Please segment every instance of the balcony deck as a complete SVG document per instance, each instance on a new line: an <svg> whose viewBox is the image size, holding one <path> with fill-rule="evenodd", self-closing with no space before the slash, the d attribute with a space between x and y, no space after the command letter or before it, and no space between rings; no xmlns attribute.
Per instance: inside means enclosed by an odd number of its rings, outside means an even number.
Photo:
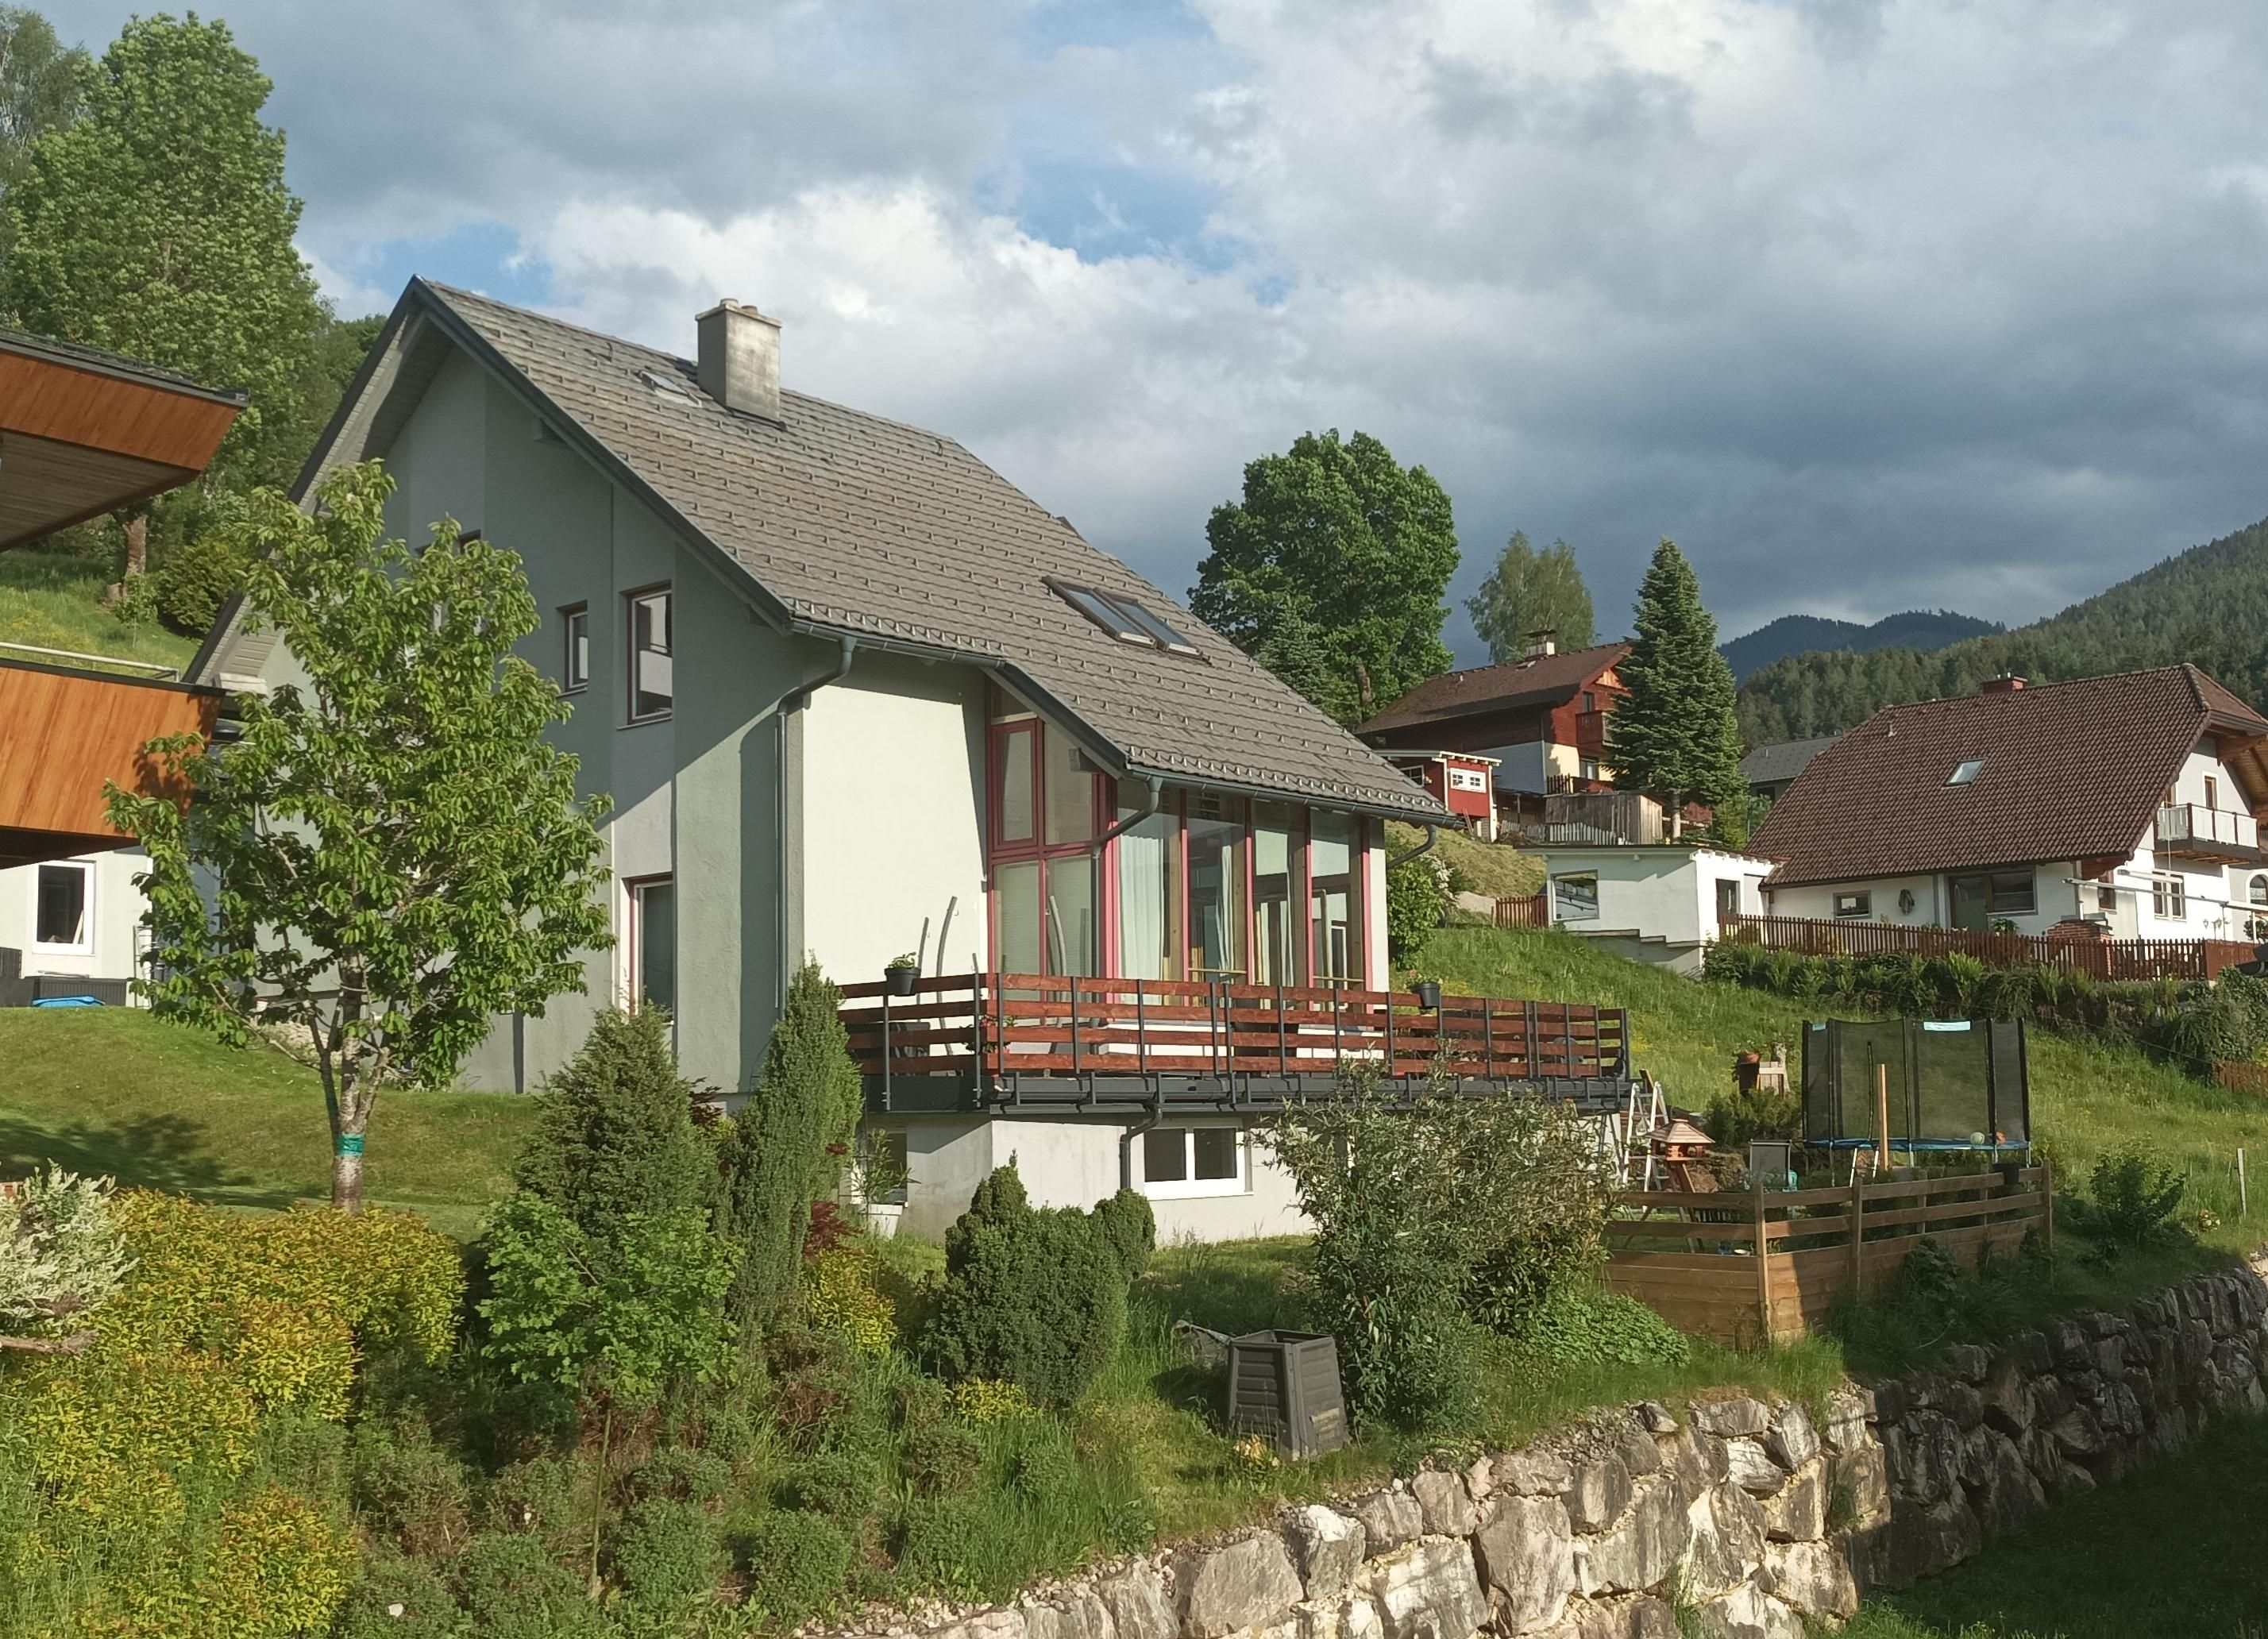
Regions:
<svg viewBox="0 0 2268 1639"><path fill-rule="evenodd" d="M1439 1083L1476 1096L1521 1091L1574 1101L1587 1109L1621 1109L1631 1082L1625 1012L1580 1004L1445 996L1438 1011L1423 1008L1415 992L976 973L922 978L912 997L892 997L882 982L846 985L842 1016L873 1112L965 1112L1038 1118L1275 1110L1289 1101L1332 1094L1343 1064L1366 1060L1405 1098Z"/></svg>
<svg viewBox="0 0 2268 1639"><path fill-rule="evenodd" d="M2260 851L2257 821L2249 813L2186 804L2162 806L2157 814L2155 851L2169 856L2243 864L2257 863L2268 857Z"/></svg>

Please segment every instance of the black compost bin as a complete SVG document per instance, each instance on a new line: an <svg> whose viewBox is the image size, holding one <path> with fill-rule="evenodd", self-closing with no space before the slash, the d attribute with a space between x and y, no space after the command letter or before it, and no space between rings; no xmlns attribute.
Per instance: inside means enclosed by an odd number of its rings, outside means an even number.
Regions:
<svg viewBox="0 0 2268 1639"><path fill-rule="evenodd" d="M1228 1342L1226 1420L1233 1432L1260 1434L1270 1439L1284 1454L1299 1459L1316 1456L1346 1444L1349 1436L1334 1336L1284 1330L1265 1330L1234 1337Z"/></svg>

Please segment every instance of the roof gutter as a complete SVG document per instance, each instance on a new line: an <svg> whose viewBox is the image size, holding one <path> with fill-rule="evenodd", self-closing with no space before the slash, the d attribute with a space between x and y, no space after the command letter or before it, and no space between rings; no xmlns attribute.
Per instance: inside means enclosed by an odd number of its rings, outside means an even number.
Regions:
<svg viewBox="0 0 2268 1639"><path fill-rule="evenodd" d="M1088 851L1091 857L1098 857L1105 846L1157 813L1161 806L1164 781L1162 775L1152 775L1146 779L1146 796L1143 805L1138 811L1118 821L1090 842Z"/></svg>
<svg viewBox="0 0 2268 1639"><path fill-rule="evenodd" d="M1389 871L1397 866L1427 853L1434 848L1438 841L1440 828L1437 821L1425 821L1426 837L1424 842L1401 854L1389 857L1386 868Z"/></svg>

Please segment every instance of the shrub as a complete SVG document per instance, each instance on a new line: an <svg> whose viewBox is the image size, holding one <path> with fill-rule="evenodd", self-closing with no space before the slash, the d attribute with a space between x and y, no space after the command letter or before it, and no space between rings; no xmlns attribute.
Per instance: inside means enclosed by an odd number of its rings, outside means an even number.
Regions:
<svg viewBox="0 0 2268 1639"><path fill-rule="evenodd" d="M1154 1210L1147 1197L1125 1187L1098 1202L1092 1214L1097 1231L1130 1284L1145 1272L1156 1245L1156 1223Z"/></svg>
<svg viewBox="0 0 2268 1639"><path fill-rule="evenodd" d="M578 1052L538 1087L539 1116L514 1165L513 1177L520 1188L552 1204L585 1235L618 1237L626 1223L706 1209L715 1162L690 1119L693 1084L679 1077L671 1047L667 1015L659 1009L642 1008L634 1012L612 1008L600 1014Z"/></svg>
<svg viewBox="0 0 2268 1639"><path fill-rule="evenodd" d="M18 1203L0 1203L0 1333L33 1338L82 1329L122 1283L129 1261L124 1237L111 1211L111 1180L77 1177L52 1165L27 1180Z"/></svg>
<svg viewBox="0 0 2268 1639"><path fill-rule="evenodd" d="M644 1615L672 1617L711 1591L726 1567L726 1558L712 1521L697 1504L661 1496L648 1496L633 1503L625 1513L613 1547L614 1567L624 1602Z"/></svg>
<svg viewBox="0 0 2268 1639"><path fill-rule="evenodd" d="M863 1518L873 1505L881 1478L876 1463L863 1453L824 1451L799 1460L787 1473L781 1500L788 1506L836 1519L850 1520Z"/></svg>
<svg viewBox="0 0 2268 1639"><path fill-rule="evenodd" d="M582 1474L571 1459L551 1454L512 1463L497 1473L484 1488L480 1513L486 1529L497 1533L526 1532L549 1540L574 1537L587 1540L587 1520L578 1494Z"/></svg>
<svg viewBox="0 0 2268 1639"><path fill-rule="evenodd" d="M1470 1269L1466 1289L1468 1311L1475 1319L1507 1336L1521 1336L1536 1313L1563 1288L1589 1283L1603 1259L1603 1236L1613 1179L1601 1162L1594 1128L1555 1104L1523 1099L1497 1099L1442 1110L1463 1160Z"/></svg>
<svg viewBox="0 0 2268 1639"><path fill-rule="evenodd" d="M2090 1179L2091 1199L2081 1223L2109 1256L2140 1250L2179 1236L2182 1231L2173 1222L2186 1188L2186 1175L2169 1167L2145 1145L2126 1145L2107 1154L2096 1162Z"/></svg>
<svg viewBox="0 0 2268 1639"><path fill-rule="evenodd" d="M351 1461L352 1492L356 1511L364 1528L414 1556L444 1556L461 1547L469 1536L469 1488L465 1467L454 1456L436 1447L423 1426L394 1427L376 1419L365 1419L354 1431Z"/></svg>
<svg viewBox="0 0 2268 1639"><path fill-rule="evenodd" d="M457 1601L438 1569L425 1560L384 1554L364 1558L361 1577L346 1599L333 1632L335 1639L458 1639L467 1632Z"/></svg>
<svg viewBox="0 0 2268 1639"><path fill-rule="evenodd" d="M1800 1139L1803 1114L1800 1095L1792 1087L1782 1091L1762 1084L1743 1088L1736 1084L1712 1096L1701 1123L1719 1146L1739 1150L1756 1139Z"/></svg>
<svg viewBox="0 0 2268 1639"><path fill-rule="evenodd" d="M1552 1362L1567 1364L1683 1365L1691 1357L1691 1341L1643 1303L1592 1283L1566 1285L1552 1293L1535 1314L1522 1339L1535 1353Z"/></svg>
<svg viewBox="0 0 2268 1639"><path fill-rule="evenodd" d="M726 1312L746 1331L767 1329L795 1291L813 1201L832 1194L863 1105L863 1090L838 1014L843 996L814 963L807 960L794 976L770 1040L761 1079L720 1144L721 1191L718 1224L741 1249L741 1264L726 1301Z"/></svg>
<svg viewBox="0 0 2268 1639"><path fill-rule="evenodd" d="M1388 871L1386 914L1390 959L1398 963L1407 961L1424 944L1428 936L1443 922L1452 902L1445 864L1434 855L1427 854L1403 860Z"/></svg>
<svg viewBox="0 0 2268 1639"><path fill-rule="evenodd" d="M907 1423L900 1459L901 1472L916 1496L932 1496L962 1490L975 1480L983 1464L983 1451L973 1433L957 1422L941 1415Z"/></svg>
<svg viewBox="0 0 2268 1639"><path fill-rule="evenodd" d="M1007 1453L1003 1476L1009 1489L1029 1503L1043 1509L1058 1506L1079 1489L1082 1481L1081 1466L1068 1434L1060 1423L1051 1419L1031 1419L1023 1425Z"/></svg>
<svg viewBox="0 0 2268 1639"><path fill-rule="evenodd" d="M483 1639L598 1639L607 1627L579 1579L552 1558L539 1539L523 1534L477 1536L454 1562L453 1580L470 1630Z"/></svg>
<svg viewBox="0 0 2268 1639"><path fill-rule="evenodd" d="M828 1606L841 1596L850 1569L852 1546L850 1537L825 1518L798 1510L777 1510L761 1516L737 1554L748 1577L747 1605L770 1628L789 1628Z"/></svg>
<svg viewBox="0 0 2268 1639"><path fill-rule="evenodd" d="M977 1497L955 1496L916 1501L905 1510L899 1525L895 1549L900 1577L913 1588L964 1598L979 1597L984 1590L992 1531L984 1502Z"/></svg>
<svg viewBox="0 0 2268 1639"><path fill-rule="evenodd" d="M858 1351L873 1356L888 1353L896 1334L895 1307L877 1286L873 1257L861 1247L847 1246L825 1253L802 1265L802 1283L806 1308L814 1324L840 1331Z"/></svg>
<svg viewBox="0 0 2268 1639"><path fill-rule="evenodd" d="M1076 1209L1033 1209L1012 1160L979 1185L970 1207L947 1232L946 1274L937 1308L921 1340L926 1356L947 1379L996 1378L1015 1383L1039 1406L1068 1405L1094 1382L1116 1351L1125 1325L1127 1278L1093 1218Z"/></svg>
<svg viewBox="0 0 2268 1639"><path fill-rule="evenodd" d="M185 537L163 554L148 577L157 611L166 625L179 631L200 636L210 628L222 605L245 587L249 562L240 545L228 531L209 530Z"/></svg>
<svg viewBox="0 0 2268 1639"><path fill-rule="evenodd" d="M663 1447L630 1477L630 1488L638 1496L667 1497L696 1503L704 1503L718 1498L731 1488L733 1479L731 1463L721 1456L698 1447L679 1444Z"/></svg>

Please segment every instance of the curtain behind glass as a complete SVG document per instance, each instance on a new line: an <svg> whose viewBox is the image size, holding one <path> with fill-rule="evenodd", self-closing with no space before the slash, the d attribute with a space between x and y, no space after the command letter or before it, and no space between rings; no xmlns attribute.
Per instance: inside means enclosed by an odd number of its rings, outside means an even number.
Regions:
<svg viewBox="0 0 2268 1639"><path fill-rule="evenodd" d="M1174 868L1178 863L1178 820L1174 815L1161 813L1147 817L1117 841L1121 975L1137 979L1174 978L1173 922L1177 891Z"/></svg>

